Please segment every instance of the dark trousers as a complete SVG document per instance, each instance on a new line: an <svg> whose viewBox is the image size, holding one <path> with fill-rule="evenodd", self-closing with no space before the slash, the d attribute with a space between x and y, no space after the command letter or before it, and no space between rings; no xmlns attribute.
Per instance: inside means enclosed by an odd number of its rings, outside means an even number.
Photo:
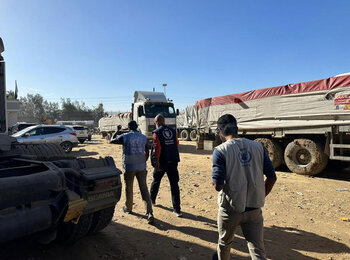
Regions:
<svg viewBox="0 0 350 260"><path fill-rule="evenodd" d="M155 201L158 193L160 184L163 177L166 172L167 174L171 188L172 200L173 208L178 212L182 211L181 210L180 203L180 192L178 183L179 181L179 174L177 168L177 163L169 163L161 166L161 171L156 171L156 169L154 169L153 176L153 181L151 185L150 195L152 201Z"/></svg>

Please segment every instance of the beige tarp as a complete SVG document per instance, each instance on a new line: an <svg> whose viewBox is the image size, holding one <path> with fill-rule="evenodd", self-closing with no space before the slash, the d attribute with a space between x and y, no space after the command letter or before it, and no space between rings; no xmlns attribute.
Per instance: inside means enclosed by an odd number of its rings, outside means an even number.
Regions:
<svg viewBox="0 0 350 260"><path fill-rule="evenodd" d="M132 114L130 113L123 113L125 114L121 114L104 117L99 120L99 128L100 132L113 132L117 131L117 129L118 125L122 126L122 130L127 130L128 128L128 124L132 119Z"/></svg>
<svg viewBox="0 0 350 260"><path fill-rule="evenodd" d="M267 97L245 101L245 102L232 103L221 105L211 105L197 109L197 120L198 128L202 130L210 129L213 130L217 127L217 121L220 116L228 113L234 115L237 119L240 130L288 128L315 126L340 125L350 124L350 86L337 89L294 94Z"/></svg>

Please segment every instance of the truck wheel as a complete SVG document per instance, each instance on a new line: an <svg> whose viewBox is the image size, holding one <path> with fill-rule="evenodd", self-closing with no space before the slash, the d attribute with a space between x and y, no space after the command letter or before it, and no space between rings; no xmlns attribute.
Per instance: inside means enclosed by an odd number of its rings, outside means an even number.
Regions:
<svg viewBox="0 0 350 260"><path fill-rule="evenodd" d="M26 155L30 155L35 156L35 159L44 161L55 160L67 159L67 156L62 148L57 144L52 143L49 143L45 144L18 144L14 145L13 150L21 154Z"/></svg>
<svg viewBox="0 0 350 260"><path fill-rule="evenodd" d="M112 220L114 214L115 208L115 206L108 208L93 213L92 221L89 232L87 233L91 234L95 233L103 229L109 225Z"/></svg>
<svg viewBox="0 0 350 260"><path fill-rule="evenodd" d="M197 131L196 130L192 130L190 133L190 140L193 141L197 141Z"/></svg>
<svg viewBox="0 0 350 260"><path fill-rule="evenodd" d="M190 140L189 131L185 129L181 131L180 136L181 140L185 141L189 141Z"/></svg>
<svg viewBox="0 0 350 260"><path fill-rule="evenodd" d="M328 161L328 157L323 151L321 145L311 140L307 139L296 139L287 145L284 155L285 162L287 166L292 172L303 175L315 175L319 173L324 170L327 165Z"/></svg>
<svg viewBox="0 0 350 260"><path fill-rule="evenodd" d="M65 153L67 153L71 151L73 147L73 144L71 142L67 141L64 142L59 145L63 148L63 149Z"/></svg>
<svg viewBox="0 0 350 260"><path fill-rule="evenodd" d="M274 167L274 168L278 168L283 162L283 151L281 145L275 140L267 138L258 138L254 140L261 143L262 143Z"/></svg>
<svg viewBox="0 0 350 260"><path fill-rule="evenodd" d="M87 214L89 215L84 215L80 217L79 222L75 224L71 222L65 222L58 226L58 240L63 244L69 244L73 243L88 233L91 225L93 216L92 214Z"/></svg>

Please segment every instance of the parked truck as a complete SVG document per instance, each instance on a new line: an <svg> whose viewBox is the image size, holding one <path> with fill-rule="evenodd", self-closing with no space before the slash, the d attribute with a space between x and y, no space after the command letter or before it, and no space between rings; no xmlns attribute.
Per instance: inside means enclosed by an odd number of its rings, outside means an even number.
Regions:
<svg viewBox="0 0 350 260"><path fill-rule="evenodd" d="M121 195L121 188L120 173L111 157L97 159L93 158L78 158L68 157L59 145L51 144L19 144L14 137L7 135L8 126L6 102L5 69L5 63L1 54L4 50L3 42L0 37L0 181L0 243L29 235L43 243L48 243L57 238L64 243L69 244L89 233L94 233L106 227L112 219L115 206Z"/></svg>
<svg viewBox="0 0 350 260"><path fill-rule="evenodd" d="M154 121L154 117L159 114L162 114L165 118L165 122L167 125L176 129L176 116L179 110L175 110L173 102L165 97L164 93L160 92L139 91L135 91L134 96L134 103L132 103L131 112L108 116L104 117L99 120L99 130L102 136L109 140L114 133L118 131L118 127L121 127L120 132L128 132L128 124L131 120L135 120L138 124L140 132L145 135L148 139L152 139L152 133L156 128Z"/></svg>
<svg viewBox="0 0 350 260"><path fill-rule="evenodd" d="M273 164L276 168L285 163L290 170L298 174L312 175L320 173L326 167L328 160L350 161L350 75L340 75L331 78L256 90L235 94L198 100L195 105L197 126L199 134L197 145L198 149L206 148L211 149L221 142L217 134L217 121L220 116L227 113L234 115L238 122L239 132L241 136L261 142L268 152Z"/></svg>
<svg viewBox="0 0 350 260"><path fill-rule="evenodd" d="M177 127L177 133L180 140L185 141L197 141L197 132L195 110L195 106L193 105L191 106L187 106L184 111L180 113L177 117L176 125Z"/></svg>

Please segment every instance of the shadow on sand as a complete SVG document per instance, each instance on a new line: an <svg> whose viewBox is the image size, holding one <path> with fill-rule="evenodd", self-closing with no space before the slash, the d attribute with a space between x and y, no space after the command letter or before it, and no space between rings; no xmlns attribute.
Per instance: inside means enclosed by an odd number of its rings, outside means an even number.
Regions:
<svg viewBox="0 0 350 260"><path fill-rule="evenodd" d="M176 226L157 219L154 226L164 232L164 235L147 231L113 222L103 231L97 234L84 237L74 244L65 246L55 243L45 246L36 244L33 239L29 238L17 240L0 245L0 251L1 259L96 259L181 259L181 257L186 257L186 259L210 259L214 251L210 248L205 246L181 240L168 236L166 231L172 229L190 236L198 237L205 241L216 243L217 236L217 232L213 230L205 230L193 227ZM315 258L304 254L298 251L311 252L315 252L327 254L344 253L349 252L349 248L346 245L312 233L290 228L286 228L274 226L265 228L265 243L268 258L275 259L295 259L310 260ZM245 241L239 231L233 244L234 250L247 253L247 249ZM144 218L144 215L134 214L129 217ZM184 217L192 219L193 215L185 212ZM242 257L235 256L234 259L242 259ZM199 221L205 221L204 217Z"/></svg>

